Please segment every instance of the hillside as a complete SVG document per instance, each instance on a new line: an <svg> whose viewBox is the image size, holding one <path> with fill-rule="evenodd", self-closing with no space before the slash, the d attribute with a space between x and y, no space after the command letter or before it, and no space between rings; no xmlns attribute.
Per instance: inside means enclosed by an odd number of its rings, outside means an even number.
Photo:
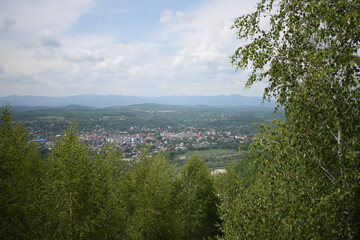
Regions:
<svg viewBox="0 0 360 240"><path fill-rule="evenodd" d="M39 106L58 107L70 105L78 105L101 108L104 107L121 106L150 103L180 105L196 105L219 106L262 106L262 98L260 97L247 97L239 95L233 95L227 96L223 95L219 96L174 96L152 97L141 97L117 95L80 95L65 97L54 97L32 96L23 96L11 95L13 96L0 97L0 106L4 106L8 103L12 106L19 106L34 107ZM263 105L269 107L274 107L276 102L265 102Z"/></svg>

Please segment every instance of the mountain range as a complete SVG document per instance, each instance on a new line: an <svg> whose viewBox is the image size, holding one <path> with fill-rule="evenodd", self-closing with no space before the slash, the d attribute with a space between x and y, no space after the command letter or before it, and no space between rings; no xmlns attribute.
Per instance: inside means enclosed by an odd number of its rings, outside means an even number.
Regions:
<svg viewBox="0 0 360 240"><path fill-rule="evenodd" d="M0 97L0 106L3 106L9 103L12 106L21 106L29 110L35 107L38 108L39 106L46 107L58 107L70 105L77 105L100 108L115 106L122 106L147 103L167 104L176 105L194 105L217 106L261 106L272 107L276 106L276 101L262 103L262 97L249 97L237 95L200 96L173 96L151 97L124 96L122 95L79 95L64 97L25 96L12 95L6 97Z"/></svg>

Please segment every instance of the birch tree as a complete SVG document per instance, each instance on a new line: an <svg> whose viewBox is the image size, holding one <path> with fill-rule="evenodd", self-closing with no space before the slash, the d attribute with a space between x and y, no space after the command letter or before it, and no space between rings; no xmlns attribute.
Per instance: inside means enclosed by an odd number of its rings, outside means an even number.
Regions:
<svg viewBox="0 0 360 240"><path fill-rule="evenodd" d="M178 229L179 233L179 239L204 239L216 236L219 233L218 230L219 219L217 209L218 199L213 179L208 168L205 164L204 160L194 155L188 161L183 168L180 176L175 182L175 206L177 210Z"/></svg>
<svg viewBox="0 0 360 240"><path fill-rule="evenodd" d="M79 136L76 123L73 123L69 129L64 132L64 136L56 141L51 152L49 159L49 169L45 178L43 197L42 211L46 214L43 221L43 234L45 238L52 239L113 239L121 235L121 223L118 210L116 206L117 192L116 187L115 170L116 172L114 161L119 157L114 149L108 148L104 148L94 156L90 154L86 145L79 141Z"/></svg>
<svg viewBox="0 0 360 240"><path fill-rule="evenodd" d="M150 157L147 149L142 149L140 160L134 164L133 169L128 171L122 180L124 199L123 215L126 215L127 222L125 239L175 239L175 227L174 220L176 217L172 200L172 191L174 175L173 170L163 154L159 154L154 157Z"/></svg>
<svg viewBox="0 0 360 240"><path fill-rule="evenodd" d="M251 214L253 221L259 221L262 231L250 231L257 237L271 238L271 234L275 232L282 238L341 238L354 239L359 238L358 227L360 223L359 189L360 147L360 88L359 77L360 59L359 55L360 41L360 2L356 0L317 1L313 0L283 0L277 1L263 0L258 4L255 12L236 18L233 26L237 31L237 37L247 42L239 47L231 58L232 63L239 69L251 69L251 73L246 86L250 87L257 81L267 81L268 85L264 93L264 100L274 98L285 111L287 121L283 123L277 123L275 128L263 126L259 139L253 143L253 167L257 167L257 175L250 188L244 192L243 198L237 198L236 203L244 214L250 214L244 207L263 213L256 215ZM232 229L227 232L236 235L236 229ZM236 214L236 207L231 214Z"/></svg>
<svg viewBox="0 0 360 240"><path fill-rule="evenodd" d="M36 207L38 202L37 192L40 186L40 182L43 166L36 144L29 142L29 134L23 125L15 122L12 116L11 110L9 106L2 109L0 116L0 239L30 239L34 238L36 233L37 219L38 212Z"/></svg>

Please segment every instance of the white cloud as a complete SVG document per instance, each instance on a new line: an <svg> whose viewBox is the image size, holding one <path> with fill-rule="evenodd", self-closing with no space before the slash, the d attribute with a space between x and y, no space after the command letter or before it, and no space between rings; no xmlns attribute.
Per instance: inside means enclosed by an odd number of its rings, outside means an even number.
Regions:
<svg viewBox="0 0 360 240"><path fill-rule="evenodd" d="M5 16L2 18L1 27L1 31L5 31L9 30L10 27L16 23L16 20L7 16Z"/></svg>
<svg viewBox="0 0 360 240"><path fill-rule="evenodd" d="M25 74L18 72L0 72L0 83L3 85L12 85L21 83L22 84L35 84L36 82L35 80L34 82L33 76L30 74Z"/></svg>
<svg viewBox="0 0 360 240"><path fill-rule="evenodd" d="M42 46L47 47L60 47L61 45L59 41L56 37L54 33L51 30L47 29L42 29L38 31L41 43Z"/></svg>
<svg viewBox="0 0 360 240"><path fill-rule="evenodd" d="M64 0L60 1L52 0L36 0L32 1L24 0L2 0L1 4L0 13L2 35L7 39L15 43L17 48L32 48L41 46L46 47L58 47L61 45L59 37L72 27L75 22L85 13L90 10L94 0L79 0L75 1L71 0ZM10 32L6 30L12 30Z"/></svg>
<svg viewBox="0 0 360 240"><path fill-rule="evenodd" d="M146 95L206 95L229 94L262 95L262 85L257 86L261 90L255 89L245 92L243 91L247 76L246 72L235 72L228 59L239 43L235 39L235 32L229 29L234 18L251 10L254 4L252 0L239 1L235 0L220 0L206 1L196 9L190 10L164 9L158 17L159 30L154 33L151 39L120 44L116 33L96 34L85 33L74 35L66 33L84 13L94 12L92 0L64 0L60 1L44 0L29 1L23 0L5 0L0 11L1 27L2 31L7 31L7 37L0 38L0 66L7 71L1 75L3 86L0 95L37 93L43 90L43 95L66 95L92 93L105 94ZM13 88L22 82L33 82L33 86ZM119 8L113 11L122 15L126 10ZM4 82L6 77L12 80L12 84Z"/></svg>
<svg viewBox="0 0 360 240"><path fill-rule="evenodd" d="M34 54L34 58L37 60L42 61L50 60L54 60L58 58L56 50L52 48L43 48L35 50Z"/></svg>
<svg viewBox="0 0 360 240"><path fill-rule="evenodd" d="M161 32L157 35L160 39L174 43L181 49L175 57L176 61L178 61L178 55L184 60L184 64L190 60L193 63L203 63L207 61L213 62L214 61L226 64L228 63L227 57L231 55L237 44L235 40L235 31L229 30L234 18L244 13L249 12L252 7L244 8L248 5L252 6L252 1L237 1L227 0L225 1L212 1L201 8L197 9L190 14L194 17L189 21L181 21L181 19L175 24L169 23L165 25ZM165 23L164 19L168 20L174 17L174 11L166 10L160 18Z"/></svg>
<svg viewBox="0 0 360 240"><path fill-rule="evenodd" d="M173 23L177 21L179 21L190 22L193 18L192 14L190 13L186 13L182 11L177 11L166 9L162 11L161 14L159 22L163 24Z"/></svg>
<svg viewBox="0 0 360 240"><path fill-rule="evenodd" d="M161 16L159 22L162 23L166 23L170 22L173 17L174 19L174 11L166 9L165 10L161 12Z"/></svg>
<svg viewBox="0 0 360 240"><path fill-rule="evenodd" d="M98 62L103 61L104 57L103 59L102 51L98 49L92 51L88 49L83 49L79 48L81 49L64 49L60 54L63 59L67 61L80 62Z"/></svg>
<svg viewBox="0 0 360 240"><path fill-rule="evenodd" d="M37 0L33 1L23 0L3 0L1 4L0 16L11 16L12 19L16 20L16 29L22 32L35 31L39 28L45 28L53 30L56 34L63 33L71 27L73 23L77 21L81 15L89 10L93 1L94 0L79 0L75 1L71 0L64 0L60 1L52 0Z"/></svg>
<svg viewBox="0 0 360 240"><path fill-rule="evenodd" d="M120 68L124 61L124 57L122 56L117 56L113 59L106 59L99 63L95 65L94 69L95 71L108 72L116 72L120 70Z"/></svg>
<svg viewBox="0 0 360 240"><path fill-rule="evenodd" d="M230 29L234 19L239 16L254 10L254 4L252 0L241 1L227 0L218 1L213 0L204 4L200 8L185 12L178 13L174 10L165 9L161 14L159 21L163 24L163 28L154 35L155 39L171 45L175 46L179 49L171 58L169 67L172 72L176 72L174 78L170 80L169 85L174 84L178 85L180 79L191 87L183 86L180 88L193 93L195 89L200 88L195 93L202 94L228 94L261 95L263 89L259 89L259 86L255 86L253 91L244 92L244 86L248 75L234 73L235 69L231 66L229 58L240 43L235 37L235 31ZM183 18L184 15L192 18Z"/></svg>
<svg viewBox="0 0 360 240"><path fill-rule="evenodd" d="M129 71L132 76L154 76L154 70L158 68L153 64L148 64L144 66L135 66L131 68L130 69Z"/></svg>

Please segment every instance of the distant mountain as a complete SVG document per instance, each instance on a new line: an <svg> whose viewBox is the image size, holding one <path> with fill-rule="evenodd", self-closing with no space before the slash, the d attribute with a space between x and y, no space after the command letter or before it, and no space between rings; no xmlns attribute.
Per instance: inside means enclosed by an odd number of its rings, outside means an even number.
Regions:
<svg viewBox="0 0 360 240"><path fill-rule="evenodd" d="M59 109L71 110L88 111L94 111L100 109L98 108L86 106L76 105L72 104L70 105L58 107L56 108Z"/></svg>
<svg viewBox="0 0 360 240"><path fill-rule="evenodd" d="M19 112L29 111L33 110L48 109L51 107L45 106L18 106L10 105L12 110ZM0 107L4 107L5 106L1 104Z"/></svg>
<svg viewBox="0 0 360 240"><path fill-rule="evenodd" d="M261 106L262 98L258 97L247 97L239 95L231 95L227 96L223 95L215 96L174 96L152 97L140 97L116 95L80 95L65 97L53 97L31 96L22 96L13 95L5 97L0 97L0 106L5 106L8 102L11 106L34 107L41 106L56 107L72 105L72 106L77 105L99 108L115 106L123 106L148 103L180 105L194 105L217 106ZM265 102L262 106L273 107L277 104L274 102Z"/></svg>

